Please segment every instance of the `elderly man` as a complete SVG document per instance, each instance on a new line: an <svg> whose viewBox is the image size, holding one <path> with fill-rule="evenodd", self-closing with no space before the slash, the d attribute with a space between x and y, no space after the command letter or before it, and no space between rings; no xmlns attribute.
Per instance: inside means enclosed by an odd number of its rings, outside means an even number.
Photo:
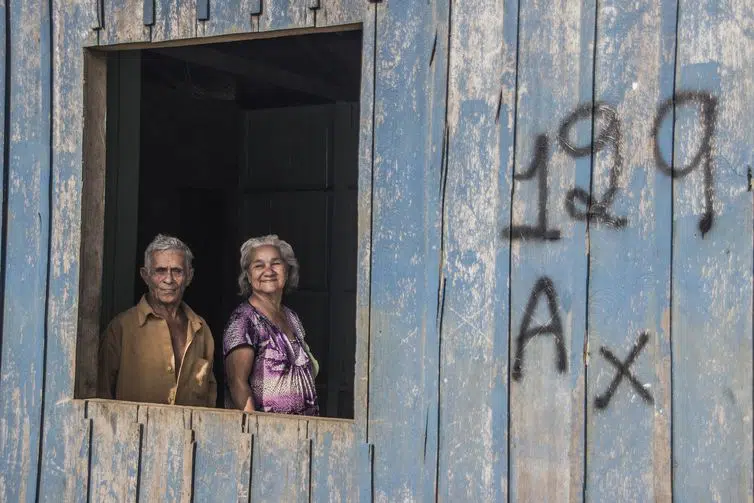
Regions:
<svg viewBox="0 0 754 503"><path fill-rule="evenodd" d="M137 305L116 316L108 326L102 339L99 352L98 395L103 398L143 402L215 407L216 381L213 373L214 341L207 323L182 301L183 294L193 278L192 254L188 247L177 238L159 234L145 250L144 265L139 271L148 288L148 293L143 296Z"/></svg>

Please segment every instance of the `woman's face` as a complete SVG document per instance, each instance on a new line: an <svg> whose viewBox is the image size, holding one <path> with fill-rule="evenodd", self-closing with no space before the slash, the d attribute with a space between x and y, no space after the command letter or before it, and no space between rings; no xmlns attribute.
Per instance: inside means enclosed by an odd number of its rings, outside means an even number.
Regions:
<svg viewBox="0 0 754 503"><path fill-rule="evenodd" d="M253 291L259 293L266 293L268 294L282 292L285 286L287 275L286 265L280 255L279 251L275 246L269 245L265 245L257 248L253 251L252 259L247 271L247 275Z"/></svg>

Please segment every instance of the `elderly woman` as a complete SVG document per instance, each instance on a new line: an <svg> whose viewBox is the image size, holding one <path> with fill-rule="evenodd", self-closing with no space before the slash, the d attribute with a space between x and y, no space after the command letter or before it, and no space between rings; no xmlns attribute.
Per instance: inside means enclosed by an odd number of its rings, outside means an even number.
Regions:
<svg viewBox="0 0 754 503"><path fill-rule="evenodd" d="M290 291L298 285L299 267L291 246L274 235L248 239L241 247L240 272L238 280L241 295L247 299L232 312L223 336L223 348L230 397L226 401L226 407L240 409L246 412L257 411L309 415L319 415L314 379L318 371L318 366L305 341L305 331L299 318L295 312L282 304L283 291Z"/></svg>

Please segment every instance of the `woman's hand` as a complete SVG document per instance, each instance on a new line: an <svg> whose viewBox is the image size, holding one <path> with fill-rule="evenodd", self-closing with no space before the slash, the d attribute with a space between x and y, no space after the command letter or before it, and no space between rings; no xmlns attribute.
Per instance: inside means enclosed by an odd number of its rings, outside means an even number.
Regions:
<svg viewBox="0 0 754 503"><path fill-rule="evenodd" d="M242 346L233 350L225 359L225 367L228 378L228 384L233 402L237 408L249 413L255 411L255 407L249 382L249 377L253 367L255 356L254 349L249 346Z"/></svg>

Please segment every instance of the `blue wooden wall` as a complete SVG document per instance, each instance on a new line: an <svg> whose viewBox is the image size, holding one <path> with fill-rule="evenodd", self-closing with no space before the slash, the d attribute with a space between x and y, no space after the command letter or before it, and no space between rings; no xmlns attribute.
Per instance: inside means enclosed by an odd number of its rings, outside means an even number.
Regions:
<svg viewBox="0 0 754 503"><path fill-rule="evenodd" d="M0 501L9 501L719 501L752 502L752 327L754 111L754 5L748 0L531 1L523 0L0 0L0 141L3 221L1 237L2 357L0 364ZM355 421L312 419L73 399L80 276L84 118L104 113L95 97L85 97L84 48L284 30L322 28L358 23L364 29L359 180L359 260Z"/></svg>

